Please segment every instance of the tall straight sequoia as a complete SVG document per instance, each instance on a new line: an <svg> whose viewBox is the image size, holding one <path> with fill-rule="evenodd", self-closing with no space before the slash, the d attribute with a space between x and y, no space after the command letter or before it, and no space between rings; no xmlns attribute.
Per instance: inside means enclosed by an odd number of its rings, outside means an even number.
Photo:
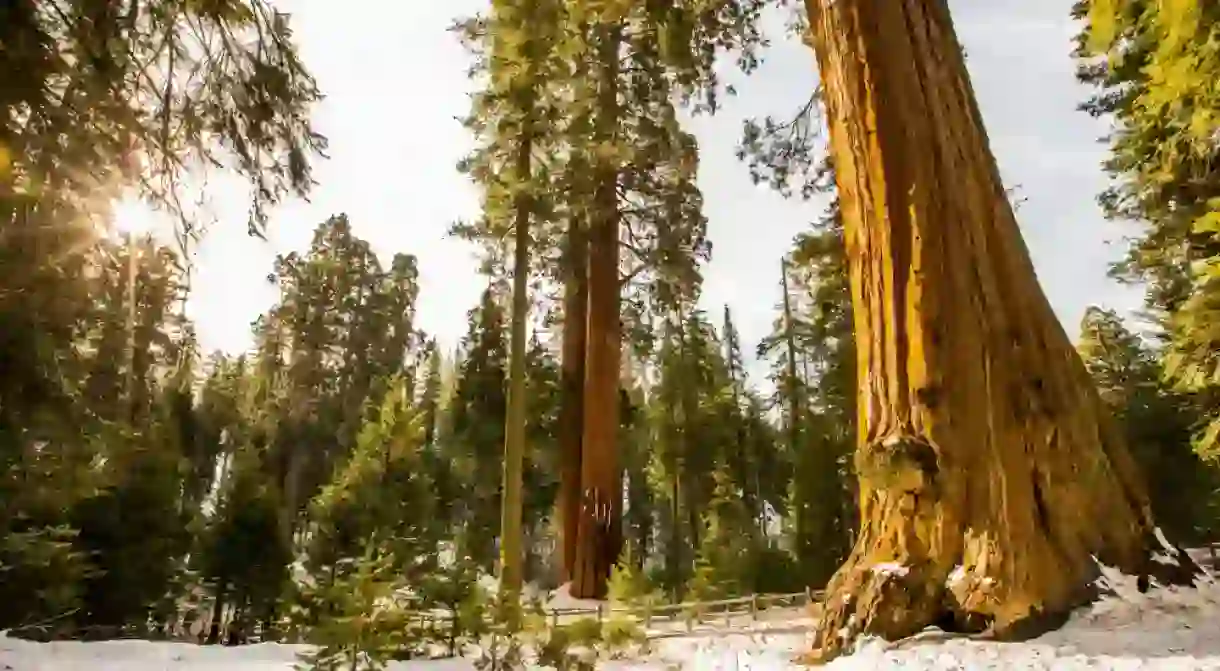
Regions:
<svg viewBox="0 0 1220 671"><path fill-rule="evenodd" d="M572 580L575 562L578 522L582 497L581 474L582 452L584 374L585 365L588 294L588 243L582 215L573 213L568 229L564 261L564 318L561 349L562 363L562 392L558 431L559 435L561 470L558 509L561 526L562 583Z"/></svg>
<svg viewBox="0 0 1220 671"><path fill-rule="evenodd" d="M961 631L986 631L997 636L1019 636L1054 624L1071 608L1088 600L1099 561L1145 577L1151 569L1154 525L1141 477L1101 406L1095 388L1039 286L989 146L945 0L806 0L821 77L846 231L856 332L860 432L856 460L860 481L861 529L852 553L830 582L814 645L813 662L831 658L863 633L897 640L932 624ZM1180 552L1172 578L1188 578L1191 564Z"/></svg>
<svg viewBox="0 0 1220 671"><path fill-rule="evenodd" d="M581 472L582 492L574 563L570 592L577 598L604 598L611 570L618 558L620 542L618 535L622 496L618 473L617 434L619 426L619 397L621 362L619 249L620 217L618 202L619 169L615 157L600 157L595 166L595 191L589 233L588 295ZM601 70L598 92L599 104L596 132L598 141L612 145L618 123L618 77L622 26L616 22L601 26L598 44L598 66Z"/></svg>

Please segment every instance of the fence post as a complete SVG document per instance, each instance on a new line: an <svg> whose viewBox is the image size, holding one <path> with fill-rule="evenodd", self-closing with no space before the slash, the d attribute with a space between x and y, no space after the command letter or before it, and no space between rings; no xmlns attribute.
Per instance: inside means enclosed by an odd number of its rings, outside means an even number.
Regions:
<svg viewBox="0 0 1220 671"><path fill-rule="evenodd" d="M806 605L808 606L812 605L813 601L812 591L811 587L807 586L805 588Z"/></svg>
<svg viewBox="0 0 1220 671"><path fill-rule="evenodd" d="M756 622L759 618L759 609L758 598L757 594L752 594L750 602L750 608L752 619Z"/></svg>
<svg viewBox="0 0 1220 671"><path fill-rule="evenodd" d="M646 630L651 626L652 614L652 606L651 601L647 601L645 605L644 626Z"/></svg>
<svg viewBox="0 0 1220 671"><path fill-rule="evenodd" d="M603 620L603 604L599 603L597 606L597 619L600 624Z"/></svg>
<svg viewBox="0 0 1220 671"><path fill-rule="evenodd" d="M727 604L723 606L724 610L724 623L726 627L729 627L732 610L732 604Z"/></svg>
<svg viewBox="0 0 1220 671"><path fill-rule="evenodd" d="M558 609L552 609L551 611L552 629L558 629Z"/></svg>

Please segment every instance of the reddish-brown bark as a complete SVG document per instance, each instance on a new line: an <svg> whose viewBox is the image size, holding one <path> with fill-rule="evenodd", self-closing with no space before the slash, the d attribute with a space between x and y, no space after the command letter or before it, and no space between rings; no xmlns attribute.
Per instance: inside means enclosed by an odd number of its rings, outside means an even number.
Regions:
<svg viewBox="0 0 1220 671"><path fill-rule="evenodd" d="M815 639L816 660L835 656L863 633L897 640L932 625L1014 637L1050 623L1091 597L1097 559L1137 574L1148 570L1153 524L1141 478L1100 403L1095 388L1040 287L992 155L945 0L806 0L822 83L849 257L857 345L860 441L856 459L860 490L861 528L852 554L830 582Z"/></svg>

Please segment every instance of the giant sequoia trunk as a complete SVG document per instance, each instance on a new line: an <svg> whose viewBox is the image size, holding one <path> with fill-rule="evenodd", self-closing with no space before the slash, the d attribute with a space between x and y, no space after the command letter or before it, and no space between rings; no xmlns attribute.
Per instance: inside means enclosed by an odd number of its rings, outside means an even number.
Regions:
<svg viewBox="0 0 1220 671"><path fill-rule="evenodd" d="M594 203L589 240L588 295L581 473L582 491L571 592L577 598L604 598L611 570L618 558L622 492L618 472L617 443L621 353L619 253L618 169L612 158L600 158L596 169ZM611 143L617 126L620 26L608 26L599 45L599 64L602 69L599 96L598 140Z"/></svg>
<svg viewBox="0 0 1220 671"><path fill-rule="evenodd" d="M562 392L558 431L561 463L561 479L558 497L558 515L560 522L560 549L562 564L561 583L572 580L582 490L581 482L584 368L585 364L588 293L588 245L582 219L574 215L569 227L564 260L564 317L562 339Z"/></svg>
<svg viewBox="0 0 1220 671"><path fill-rule="evenodd" d="M860 433L856 459L860 482L861 528L852 554L830 582L815 640L815 659L832 657L863 632L896 640L929 625L1015 637L1045 626L1090 597L1098 561L1146 576L1154 528L1141 478L1103 411L1092 383L1041 290L992 157L945 0L806 0L821 76L846 231L857 343Z"/></svg>
<svg viewBox="0 0 1220 671"><path fill-rule="evenodd" d="M619 331L618 219L616 214L595 223L590 238L589 297L583 408L584 417L582 442L581 475L582 487L571 588L571 594L577 598L604 598L610 572L618 557L620 543L617 534L622 494L618 472L617 444L619 395L620 352Z"/></svg>

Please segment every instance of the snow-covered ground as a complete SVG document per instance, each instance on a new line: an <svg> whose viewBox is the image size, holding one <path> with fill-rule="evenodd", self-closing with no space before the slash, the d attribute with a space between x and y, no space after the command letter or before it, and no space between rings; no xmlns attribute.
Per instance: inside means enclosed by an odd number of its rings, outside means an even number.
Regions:
<svg viewBox="0 0 1220 671"><path fill-rule="evenodd" d="M969 670L1004 669L1054 669L1068 671L1084 669L1151 670L1220 669L1220 586L1209 580L1192 589L1155 589L1143 595L1134 590L1130 580L1109 572L1104 578L1118 593L1076 614L1064 628L1027 643L1003 644L962 639L912 640L896 646L877 641L862 641L855 654L835 660L825 668L835 671L871 671L885 669ZM43 644L0 637L0 671L290 671L303 647L269 644L228 648L134 641L91 643L64 642ZM653 652L644 659L607 662L599 667L611 671L757 671L800 668L790 660L808 647L811 621L796 609L756 622L743 618L728 627L710 622L689 633L674 629L652 632L665 635L653 641ZM392 671L474 671L469 660L399 662L391 666Z"/></svg>

